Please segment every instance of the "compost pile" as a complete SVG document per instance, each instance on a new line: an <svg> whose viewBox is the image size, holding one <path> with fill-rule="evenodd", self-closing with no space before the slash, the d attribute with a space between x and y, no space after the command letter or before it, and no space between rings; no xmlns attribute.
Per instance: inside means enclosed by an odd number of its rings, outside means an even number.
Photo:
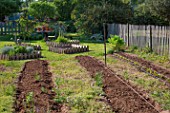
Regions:
<svg viewBox="0 0 170 113"><path fill-rule="evenodd" d="M142 96L138 95L142 93L136 93L137 87L134 92L125 82L127 81L121 79L117 77L112 70L104 66L104 64L96 59L88 56L77 56L76 59L78 59L79 63L84 67L91 73L92 77L94 77L96 73L97 73L101 72L103 75L103 89L106 94L107 99L112 107L114 112L119 113L158 113L158 112L153 105L154 105L154 103L151 99L147 98L147 99L140 97ZM134 87L133 88L134 90Z"/></svg>
<svg viewBox="0 0 170 113"><path fill-rule="evenodd" d="M39 113L48 113L48 112L52 113L56 113L61 112L61 109L62 105L55 102L54 103L55 92L53 91L54 85L52 79L52 72L51 74L48 70L48 65L47 61L41 60L34 60L36 61L32 61L26 62L20 75L18 79L17 87L16 92L16 99L14 107L15 107L15 113L24 113L28 112Z"/></svg>

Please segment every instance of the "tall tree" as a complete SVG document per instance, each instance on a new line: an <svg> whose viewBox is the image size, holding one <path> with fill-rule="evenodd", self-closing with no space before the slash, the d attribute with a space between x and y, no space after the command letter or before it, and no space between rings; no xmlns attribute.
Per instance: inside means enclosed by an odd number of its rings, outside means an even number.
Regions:
<svg viewBox="0 0 170 113"><path fill-rule="evenodd" d="M19 11L19 8L21 4L20 0L0 0L0 21L4 21L5 16L7 16L11 14Z"/></svg>
<svg viewBox="0 0 170 113"><path fill-rule="evenodd" d="M169 21L170 23L170 12L169 14L170 8L170 0L147 0L148 3L150 7L150 9L152 12L153 13L156 15L157 15L165 20Z"/></svg>
<svg viewBox="0 0 170 113"><path fill-rule="evenodd" d="M28 10L29 14L33 16L39 20L40 21L45 21L43 20L49 17L54 17L56 13L55 7L52 3L44 2L40 2L42 1L38 2L34 2L30 4Z"/></svg>
<svg viewBox="0 0 170 113"><path fill-rule="evenodd" d="M54 0L54 3L56 7L56 9L58 12L59 16L59 20L63 20L61 21L65 20L64 21L72 19L71 18L71 13L74 8L75 4L74 5L74 0Z"/></svg>
<svg viewBox="0 0 170 113"><path fill-rule="evenodd" d="M77 1L77 4L75 8L72 13L72 19L76 20L75 21L75 24L78 29L85 32L93 33L101 31L102 25L104 23L111 23L115 22L126 23L129 18L131 15L131 11L129 5L122 2L123 1L117 0L96 0L90 0L92 1L86 0L80 0L82 1Z"/></svg>

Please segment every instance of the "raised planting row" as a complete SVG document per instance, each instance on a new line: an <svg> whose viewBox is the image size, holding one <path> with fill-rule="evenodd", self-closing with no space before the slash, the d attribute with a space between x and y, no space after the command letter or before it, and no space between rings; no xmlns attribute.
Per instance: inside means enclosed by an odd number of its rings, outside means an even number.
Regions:
<svg viewBox="0 0 170 113"><path fill-rule="evenodd" d="M151 74L153 76L157 78L160 78L162 80L169 86L170 82L170 71L164 68L154 64L155 63L153 63L142 58L137 57L136 55L125 53L120 53L116 54L113 54L119 58L123 59L134 64L138 67L140 67L140 70L143 71L144 71Z"/></svg>
<svg viewBox="0 0 170 113"><path fill-rule="evenodd" d="M85 52L89 51L89 47L87 46L83 46L78 44L70 43L72 42L68 43L62 43L50 42L46 42L46 43L49 47L49 51L55 52L61 54L71 54L76 53Z"/></svg>
<svg viewBox="0 0 170 113"><path fill-rule="evenodd" d="M89 51L89 47L87 46L80 46L80 45L76 47L64 48L57 48L50 46L49 47L49 51L50 51L62 54L71 54L76 53L85 52Z"/></svg>
<svg viewBox="0 0 170 113"><path fill-rule="evenodd" d="M48 65L47 61L41 60L34 60L36 61L32 61L26 62L24 66L18 79L16 91L16 99L14 104L15 112L16 113L59 113L59 112L61 113L61 109L62 105L55 102L54 99L56 95L54 91L53 92L54 85L52 79L52 72L51 74L48 70Z"/></svg>
<svg viewBox="0 0 170 113"><path fill-rule="evenodd" d="M35 48L33 49L35 50L41 50L41 46L39 45L34 45L23 43L19 46L29 47L28 46ZM17 46L14 44L7 44L4 46Z"/></svg>
<svg viewBox="0 0 170 113"><path fill-rule="evenodd" d="M77 56L76 58L83 67L84 67L91 73L92 77L95 77L96 73L101 73L103 76L103 89L106 94L107 99L113 109L114 112L117 113L159 113L159 111L155 108L155 104L154 101L153 101L147 97L147 100L144 96L140 96L145 92L139 92L137 88L136 87L132 87L129 83L124 80L119 76L115 74L112 70L107 67L105 67L103 63L96 59L92 57L86 56Z"/></svg>
<svg viewBox="0 0 170 113"><path fill-rule="evenodd" d="M41 53L40 51L36 51L38 52L28 53L22 53L10 56L11 55L4 54L0 54L0 60L20 60L33 59L42 58Z"/></svg>

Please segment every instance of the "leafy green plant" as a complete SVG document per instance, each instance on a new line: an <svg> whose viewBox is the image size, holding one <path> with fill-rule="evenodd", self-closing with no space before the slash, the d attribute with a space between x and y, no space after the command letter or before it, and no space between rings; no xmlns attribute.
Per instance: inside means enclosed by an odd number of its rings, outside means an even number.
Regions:
<svg viewBox="0 0 170 113"><path fill-rule="evenodd" d="M59 36L56 41L56 42L61 43L67 43L68 41L68 39L61 36Z"/></svg>
<svg viewBox="0 0 170 113"><path fill-rule="evenodd" d="M130 52L133 52L139 48L136 46L131 46L129 49Z"/></svg>
<svg viewBox="0 0 170 113"><path fill-rule="evenodd" d="M103 85L102 80L102 74L101 73L97 73L94 78L96 82L97 87L98 86L102 86Z"/></svg>
<svg viewBox="0 0 170 113"><path fill-rule="evenodd" d="M35 76L35 80L38 81L41 79L40 75L36 74Z"/></svg>
<svg viewBox="0 0 170 113"><path fill-rule="evenodd" d="M15 46L13 47L7 46L3 48L0 50L1 55L2 54L6 54L10 56L21 53L32 53L34 51L33 47L27 47L27 48L23 46Z"/></svg>
<svg viewBox="0 0 170 113"><path fill-rule="evenodd" d="M26 47L20 46L15 46L14 48L15 54L20 53L27 53Z"/></svg>
<svg viewBox="0 0 170 113"><path fill-rule="evenodd" d="M125 47L125 45L123 39L116 35L109 35L112 37L108 39L109 43L113 46L112 47L113 50L118 52L119 51L124 51Z"/></svg>
<svg viewBox="0 0 170 113"><path fill-rule="evenodd" d="M28 104L33 101L33 92L29 92L26 96L26 104Z"/></svg>

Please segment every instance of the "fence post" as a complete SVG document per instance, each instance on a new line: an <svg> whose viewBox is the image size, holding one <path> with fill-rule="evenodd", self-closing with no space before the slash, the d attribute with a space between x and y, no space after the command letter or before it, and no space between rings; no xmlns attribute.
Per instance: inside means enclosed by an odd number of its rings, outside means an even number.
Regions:
<svg viewBox="0 0 170 113"><path fill-rule="evenodd" d="M129 22L127 26L128 27L128 31L127 42L127 43L128 48L130 44L129 43Z"/></svg>
<svg viewBox="0 0 170 113"><path fill-rule="evenodd" d="M151 53L153 51L152 42L152 26L150 24L150 37L149 44Z"/></svg>

